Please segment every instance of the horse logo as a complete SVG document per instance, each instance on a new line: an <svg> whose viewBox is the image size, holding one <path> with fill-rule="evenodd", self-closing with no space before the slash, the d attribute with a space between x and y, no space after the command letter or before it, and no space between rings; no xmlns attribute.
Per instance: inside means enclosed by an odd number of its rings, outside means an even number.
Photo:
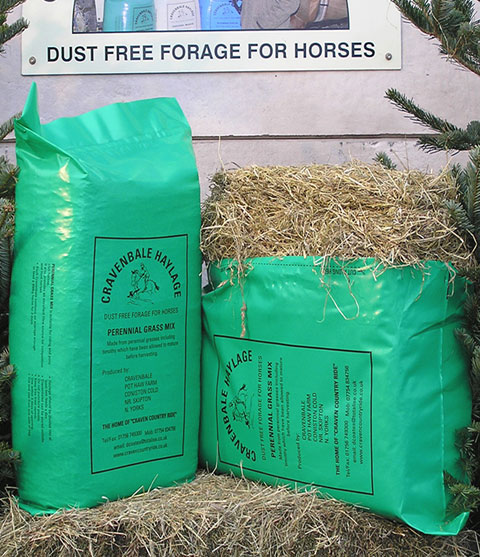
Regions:
<svg viewBox="0 0 480 557"><path fill-rule="evenodd" d="M151 301L149 297L150 296L159 290L159 286L154 280L150 278L150 274L146 266L142 263L139 269L135 269L131 271L131 280L132 290L129 292L128 297L132 302L139 301L147 302Z"/></svg>
<svg viewBox="0 0 480 557"><path fill-rule="evenodd" d="M242 386L229 404L229 407L232 408L232 417L234 421L240 422L244 424L249 429L253 427L253 424L250 416L251 414L251 407L253 395L249 399L246 385L244 383ZM248 407L249 401L250 403Z"/></svg>

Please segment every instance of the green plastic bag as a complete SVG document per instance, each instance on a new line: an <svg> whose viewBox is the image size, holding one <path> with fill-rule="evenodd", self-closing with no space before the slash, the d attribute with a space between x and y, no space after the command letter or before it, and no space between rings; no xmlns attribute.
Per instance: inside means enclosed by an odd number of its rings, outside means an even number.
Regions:
<svg viewBox="0 0 480 557"><path fill-rule="evenodd" d="M14 264L12 281L10 335L11 359L17 374L13 387L13 444L22 455L18 478L20 505L31 512L50 512L62 507L94 505L152 487L169 485L195 476L198 454L200 320L199 183L188 124L175 99L155 99L110 105L74 118L64 118L40 126L36 105L36 90L33 86L22 116L15 124L19 171Z"/></svg>
<svg viewBox="0 0 480 557"><path fill-rule="evenodd" d="M444 483L444 470L464 480L455 443L455 431L471 423L471 403L465 358L453 331L461 322L465 297L465 282L440 262L427 262L425 272L410 268L388 269L376 277L374 259L328 263L318 258L286 257L282 259L252 258L241 289L230 259L208 267L213 290L203 296L202 414L200 444L200 459L210 467L274 484L284 483L301 488L311 486L328 495L370 509L385 516L402 520L420 531L431 534L456 534L464 524L468 515L449 516L447 509L449 499ZM241 338L242 325L246 325L246 335Z"/></svg>

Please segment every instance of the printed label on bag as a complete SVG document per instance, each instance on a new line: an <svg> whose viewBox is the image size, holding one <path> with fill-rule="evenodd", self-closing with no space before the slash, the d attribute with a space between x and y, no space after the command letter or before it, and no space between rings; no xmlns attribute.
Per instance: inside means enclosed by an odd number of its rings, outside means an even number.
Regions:
<svg viewBox="0 0 480 557"><path fill-rule="evenodd" d="M31 289L30 312L30 328L31 334L30 345L32 352L35 356L35 363L38 369L47 368L51 366L52 362L52 333L53 329L52 324L55 296L55 277L56 267L54 263L46 262L36 262L32 268Z"/></svg>
<svg viewBox="0 0 480 557"><path fill-rule="evenodd" d="M53 340L53 316L56 299L55 295L56 291L56 264L51 262L36 262L31 269L30 308L30 317L28 327L28 339L32 363L35 367L35 371L27 373L27 409L28 437L38 434L39 442L44 443L52 441L52 378L50 372L55 359L55 348Z"/></svg>
<svg viewBox="0 0 480 557"><path fill-rule="evenodd" d="M187 235L151 238L107 238L99 237L95 239L92 298L91 359L91 472L97 473L145 462L180 456L184 449L185 391L185 366L187 287Z"/></svg>
<svg viewBox="0 0 480 557"><path fill-rule="evenodd" d="M216 399L217 431L220 461L224 464L287 480L330 489L373 495L372 432L372 352L333 349L268 342L215 335L215 344L219 360Z"/></svg>

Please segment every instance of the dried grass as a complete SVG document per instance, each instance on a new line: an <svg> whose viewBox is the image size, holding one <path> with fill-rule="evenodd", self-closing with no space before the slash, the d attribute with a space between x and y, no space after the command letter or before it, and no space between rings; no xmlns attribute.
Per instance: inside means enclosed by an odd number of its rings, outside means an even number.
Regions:
<svg viewBox="0 0 480 557"><path fill-rule="evenodd" d="M33 518L19 509L13 497L4 501L5 509L0 519L0 557L69 557L78 556L117 557L157 556L180 557L227 556L298 557L329 556L333 557L416 556L468 557L479 554L479 540L475 532L467 531L456 537L433 537L420 534L407 527L333 500L321 499L311 493L297 493L285 487L273 487L237 478L200 473L194 482L177 487L156 490L100 506L94 509L65 511L49 516Z"/></svg>
<svg viewBox="0 0 480 557"><path fill-rule="evenodd" d="M211 195L203 205L201 249L207 261L217 261L227 257L242 261L250 257L289 256L321 256L346 259L374 257L384 266L420 265L423 260L441 260L462 268L473 264L472 254L464 239L459 236L445 206L445 200L456 198L454 184L447 170L435 176L417 171L389 170L378 164L367 164L354 161L343 166L317 165L305 167L253 167L219 173L214 176Z"/></svg>

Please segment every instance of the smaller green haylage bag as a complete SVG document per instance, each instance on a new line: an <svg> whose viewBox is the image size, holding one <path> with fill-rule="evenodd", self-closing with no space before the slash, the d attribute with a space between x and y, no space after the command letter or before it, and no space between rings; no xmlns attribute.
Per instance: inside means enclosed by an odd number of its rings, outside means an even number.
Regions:
<svg viewBox="0 0 480 557"><path fill-rule="evenodd" d="M465 294L465 279L453 276L444 263L428 261L424 272L410 268L388 269L378 276L373 275L374 260L327 264L323 274L317 258L287 257L280 259L259 258L249 260L250 269L243 283L243 294L235 279L231 282L230 259L209 267L212 291L203 296L202 415L200 445L200 459L210 467L274 484L283 483L298 487L313 486L326 495L368 508L387 517L399 519L427 534L457 534L469 515L449 516L449 498L444 483L444 471L463 479L454 433L471 422L471 405L466 360L453 332L461 324ZM241 339L242 313L245 317L246 335Z"/></svg>
<svg viewBox="0 0 480 557"><path fill-rule="evenodd" d="M175 99L153 99L110 105L74 118L63 118L41 126L37 112L36 91L33 87L22 116L15 124L19 170L14 265L12 278L10 336L11 360L17 370L12 392L12 423L14 448L21 453L18 481L20 505L32 513L52 512L61 507L91 506L157 486L163 486L193 478L197 467L199 403L201 258L198 245L200 224L199 183L188 124Z"/></svg>

